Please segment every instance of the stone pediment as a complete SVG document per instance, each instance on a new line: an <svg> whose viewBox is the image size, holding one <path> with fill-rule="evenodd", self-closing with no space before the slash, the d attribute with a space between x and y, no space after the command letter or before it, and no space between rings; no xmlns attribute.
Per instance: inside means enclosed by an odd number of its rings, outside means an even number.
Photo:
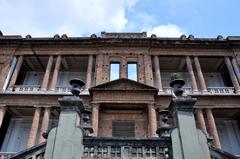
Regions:
<svg viewBox="0 0 240 159"><path fill-rule="evenodd" d="M122 79L119 79L102 84L96 86L89 89L90 93L94 91L102 90L113 91L152 91L157 93L159 91L154 87L152 87L135 81L128 79L124 78L120 78Z"/></svg>
<svg viewBox="0 0 240 159"><path fill-rule="evenodd" d="M89 90L92 97L92 101L98 103L149 103L153 103L158 92L159 91L155 88L129 79L121 78L123 79L119 79L102 84L99 85L91 88Z"/></svg>

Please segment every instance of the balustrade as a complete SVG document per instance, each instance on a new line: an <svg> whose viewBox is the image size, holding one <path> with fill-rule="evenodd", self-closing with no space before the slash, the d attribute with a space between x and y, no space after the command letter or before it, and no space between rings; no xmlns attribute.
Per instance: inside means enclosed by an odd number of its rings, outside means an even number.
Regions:
<svg viewBox="0 0 240 159"><path fill-rule="evenodd" d="M15 155L17 153L13 152L0 152L0 159L7 159Z"/></svg>
<svg viewBox="0 0 240 159"><path fill-rule="evenodd" d="M85 138L84 141L84 152L83 157L84 159L99 158L132 158L148 158L155 159L153 158L160 159L170 159L172 155L171 154L171 143L170 138L152 139L115 139L95 138Z"/></svg>
<svg viewBox="0 0 240 159"><path fill-rule="evenodd" d="M235 92L234 87L208 87L207 90L210 95L230 95L235 94ZM185 94L189 95L194 94L191 92L193 92L191 88L187 87L186 87L184 88L183 89ZM163 89L166 94L173 94L173 91L171 87L164 87Z"/></svg>
<svg viewBox="0 0 240 159"><path fill-rule="evenodd" d="M40 85L15 85L14 88L14 92L32 92L30 93L34 92L38 92L40 89Z"/></svg>
<svg viewBox="0 0 240 159"><path fill-rule="evenodd" d="M207 90L210 95L230 95L235 94L235 90L234 87L208 87ZM42 92L41 88L40 90L40 85L15 85L13 91L14 92L19 93L27 93ZM67 86L56 86L55 91L53 92L60 93L70 93L71 88ZM184 87L183 89L185 94L189 95L193 94L191 87ZM167 94L172 94L173 92L171 87L164 87L163 90L164 93ZM8 90L8 94L10 92L12 92L11 90Z"/></svg>

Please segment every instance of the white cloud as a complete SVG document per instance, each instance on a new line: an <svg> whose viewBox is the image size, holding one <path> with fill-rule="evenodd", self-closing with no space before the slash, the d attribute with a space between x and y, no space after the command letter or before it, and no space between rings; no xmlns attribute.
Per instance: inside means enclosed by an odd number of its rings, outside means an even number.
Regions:
<svg viewBox="0 0 240 159"><path fill-rule="evenodd" d="M155 34L160 37L179 37L183 34L185 34L179 26L172 24L169 24L165 25L161 25L154 27L148 27L144 29L143 30L143 31L147 31L148 36L152 36L150 35Z"/></svg>
<svg viewBox="0 0 240 159"><path fill-rule="evenodd" d="M43 0L39 1L25 0L0 0L0 20L1 18L0 29L5 34L20 34L22 35L31 34L34 36L51 36L56 33L61 34L65 33L72 36L78 36L86 34L96 33L102 31L117 31L115 32L123 31L126 27L128 20L126 17L126 10L130 9L134 7L138 0L67 0Z"/></svg>

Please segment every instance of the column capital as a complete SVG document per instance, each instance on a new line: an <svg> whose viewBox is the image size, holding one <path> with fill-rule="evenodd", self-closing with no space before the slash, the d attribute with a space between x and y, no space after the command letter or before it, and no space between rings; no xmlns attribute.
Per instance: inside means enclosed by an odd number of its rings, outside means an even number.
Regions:
<svg viewBox="0 0 240 159"><path fill-rule="evenodd" d="M39 108L52 108L54 106L50 105L38 104L36 105L35 105L32 107Z"/></svg>
<svg viewBox="0 0 240 159"><path fill-rule="evenodd" d="M36 109L42 109L43 106L39 105L34 105L33 107Z"/></svg>
<svg viewBox="0 0 240 159"><path fill-rule="evenodd" d="M156 105L153 101L152 103L147 103L147 106L150 107L156 107Z"/></svg>
<svg viewBox="0 0 240 159"><path fill-rule="evenodd" d="M92 103L90 104L93 109L93 107L99 109L100 107L100 103Z"/></svg>

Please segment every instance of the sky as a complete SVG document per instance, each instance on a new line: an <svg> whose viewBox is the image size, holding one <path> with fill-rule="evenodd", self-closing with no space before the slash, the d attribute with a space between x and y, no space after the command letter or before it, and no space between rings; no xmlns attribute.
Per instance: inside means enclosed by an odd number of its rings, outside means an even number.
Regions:
<svg viewBox="0 0 240 159"><path fill-rule="evenodd" d="M189 35L192 34L196 37L202 37L206 38L215 37L219 35L226 36L240 35L240 0L0 0L0 29L4 35L20 35L25 36L30 33L34 37L40 37L66 34L69 36L89 36L92 34L100 35L101 31L112 32L141 32L146 31L148 35L155 34L160 37L178 37L183 34Z"/></svg>

